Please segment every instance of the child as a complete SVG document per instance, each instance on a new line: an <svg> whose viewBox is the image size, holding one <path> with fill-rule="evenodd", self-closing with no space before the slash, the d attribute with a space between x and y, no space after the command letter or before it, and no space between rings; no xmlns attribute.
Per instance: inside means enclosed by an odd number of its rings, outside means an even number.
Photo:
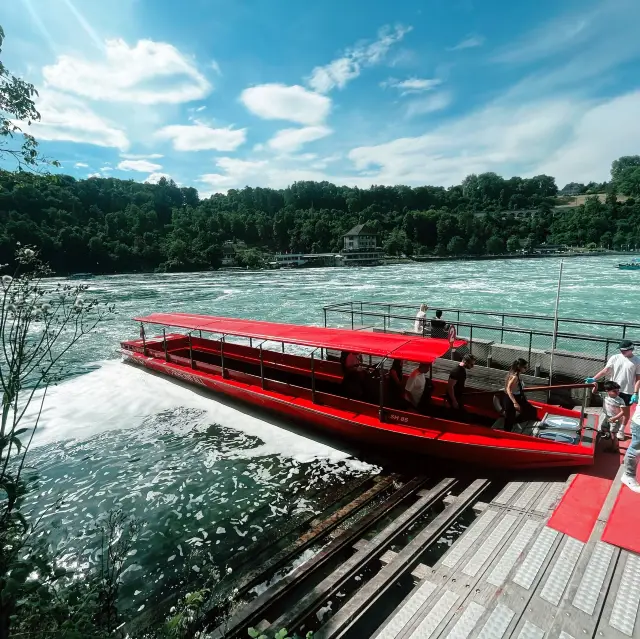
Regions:
<svg viewBox="0 0 640 639"><path fill-rule="evenodd" d="M624 399L620 397L620 385L613 381L607 381L604 385L604 389L606 393L604 400L604 409L606 417L601 428L602 433L606 433L611 432L612 444L611 449L615 451L618 447L617 442L614 438L620 440L624 440L624 426L625 404Z"/></svg>

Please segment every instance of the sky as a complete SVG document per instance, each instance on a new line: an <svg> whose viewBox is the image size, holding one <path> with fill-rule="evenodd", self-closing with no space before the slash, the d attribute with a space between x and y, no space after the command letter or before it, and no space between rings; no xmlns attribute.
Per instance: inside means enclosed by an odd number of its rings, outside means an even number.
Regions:
<svg viewBox="0 0 640 639"><path fill-rule="evenodd" d="M278 0L15 0L3 4L0 20L6 35L1 61L14 73L36 85L41 121L29 127L46 155L62 162L60 171L80 179L97 176L156 182L164 175L205 195L245 186L283 188L298 180L323 180L366 189L373 184L453 185L469 174L492 171L504 176L555 175L559 188L568 183L608 180L611 162L620 156L640 153L640 0L399 0L388 2L322 0L319 4Z"/></svg>

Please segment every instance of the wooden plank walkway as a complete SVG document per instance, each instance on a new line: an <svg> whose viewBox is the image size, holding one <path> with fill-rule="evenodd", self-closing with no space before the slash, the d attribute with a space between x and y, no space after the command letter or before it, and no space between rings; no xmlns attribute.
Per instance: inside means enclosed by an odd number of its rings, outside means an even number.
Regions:
<svg viewBox="0 0 640 639"><path fill-rule="evenodd" d="M568 483L558 482L514 482L507 484L463 535L429 571L374 635L375 639L499 639L510 637L521 639L576 639L589 638L620 639L640 637L640 556L603 543L600 538L621 483L615 481L589 541L585 544L547 527L546 522Z"/></svg>

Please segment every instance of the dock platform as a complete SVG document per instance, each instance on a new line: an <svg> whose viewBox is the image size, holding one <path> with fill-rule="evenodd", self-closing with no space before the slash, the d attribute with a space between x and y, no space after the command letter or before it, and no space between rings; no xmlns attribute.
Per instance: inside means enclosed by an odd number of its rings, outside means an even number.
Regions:
<svg viewBox="0 0 640 639"><path fill-rule="evenodd" d="M640 636L640 556L599 541L620 483L614 483L589 540L585 543L556 531L546 525L547 518L563 492L564 485L514 482L507 485L465 533L437 563L374 636L378 639L500 639L504 637L523 639L572 639L591 638L620 639ZM338 636L327 629L318 633L320 637Z"/></svg>
<svg viewBox="0 0 640 639"><path fill-rule="evenodd" d="M584 542L553 529L546 524L574 477L563 476L553 481L514 481L508 483L485 479L463 482L453 479L415 478L393 493L389 504L383 503L352 526L347 526L331 538L315 557L298 566L248 604L227 624L227 634L215 633L211 637L243 637L251 625L271 636L283 627L303 638L310 629L314 639L524 639L617 639L640 638L640 555L602 542L601 537L621 485L618 476L611 487L588 541ZM463 517L473 520L446 550L430 556L428 550L443 541Z"/></svg>

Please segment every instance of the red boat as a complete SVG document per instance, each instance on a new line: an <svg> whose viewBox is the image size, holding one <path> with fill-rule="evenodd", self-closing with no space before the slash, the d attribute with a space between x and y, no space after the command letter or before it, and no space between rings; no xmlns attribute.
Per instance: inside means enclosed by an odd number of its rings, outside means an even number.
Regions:
<svg viewBox="0 0 640 639"><path fill-rule="evenodd" d="M506 432L495 427L500 421L489 394L467 392L465 423L453 420L444 400L446 381L433 379L433 398L426 415L404 407L400 409L388 407L387 373L392 358L418 364L429 364L467 342L382 333L294 325L251 320L178 313L159 313L134 319L141 324L141 339L121 342L122 352L127 361L192 384L219 392L309 424L321 429L362 443L419 453L497 468L530 468L591 465L594 459L596 418L556 406L535 402L537 421L529 434ZM332 352L348 352L367 356L371 367L365 375L369 382L367 398L355 401L345 390L343 364L330 356ZM297 345L313 349L307 356L285 352L285 345ZM145 324L163 326L162 335L148 338L143 329ZM166 328L188 329L186 334L167 333ZM266 342L280 345L277 351L263 347Z"/></svg>

